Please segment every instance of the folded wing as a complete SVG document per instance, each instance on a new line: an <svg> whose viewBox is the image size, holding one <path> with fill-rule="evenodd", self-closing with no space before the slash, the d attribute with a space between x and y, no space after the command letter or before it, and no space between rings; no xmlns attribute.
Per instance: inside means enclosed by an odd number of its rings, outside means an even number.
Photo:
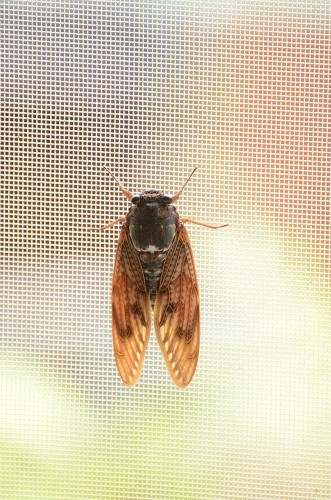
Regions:
<svg viewBox="0 0 331 500"><path fill-rule="evenodd" d="M179 226L173 243L167 255L162 272L155 303L154 319L156 334L171 377L177 386L184 387L189 384L194 374L198 361L200 338L200 323L199 294L196 273L192 251L187 231L184 226Z"/></svg>
<svg viewBox="0 0 331 500"><path fill-rule="evenodd" d="M125 227L121 231L116 253L112 289L112 324L113 346L117 367L123 382L129 387L135 384L139 378L150 333L151 323L151 309L149 295L140 261L139 256L132 243Z"/></svg>

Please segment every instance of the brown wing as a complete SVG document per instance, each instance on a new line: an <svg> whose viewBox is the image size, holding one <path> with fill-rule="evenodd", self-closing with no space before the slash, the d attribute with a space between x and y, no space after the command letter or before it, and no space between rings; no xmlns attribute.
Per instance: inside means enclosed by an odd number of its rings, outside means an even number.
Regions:
<svg viewBox="0 0 331 500"><path fill-rule="evenodd" d="M128 386L134 385L139 378L149 337L151 325L151 309L149 296L138 253L133 246L126 228L122 228L119 239L116 254L113 277L112 294L112 329L114 353L118 370L124 383Z"/></svg>
<svg viewBox="0 0 331 500"><path fill-rule="evenodd" d="M175 384L180 387L186 387L193 377L197 364L199 351L200 337L200 325L199 294L196 274L192 251L187 231L184 226L180 226L165 261L155 302L154 318L156 334L170 374Z"/></svg>

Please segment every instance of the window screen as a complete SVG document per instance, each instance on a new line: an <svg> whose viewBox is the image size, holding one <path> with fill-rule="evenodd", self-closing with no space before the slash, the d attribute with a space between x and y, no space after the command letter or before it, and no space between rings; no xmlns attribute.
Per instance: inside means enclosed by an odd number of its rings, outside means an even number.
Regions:
<svg viewBox="0 0 331 500"><path fill-rule="evenodd" d="M328 117L330 99L330 5L328 0L286 1L177 0L115 1L2 1L3 40L2 63L1 259L0 418L1 459L0 499L39 500L185 499L190 500L325 500L330 498L329 411L330 315L330 187ZM184 391L172 384L153 331L139 382L131 389L123 387L113 357L109 303L114 257L120 226L101 232L97 229L127 212L129 204L103 166L108 166L128 189L137 192L153 186L173 195L194 168L198 168L177 205L180 215L211 224L228 223L228 227L216 231L187 224L196 261L201 297L201 352L195 378Z"/></svg>

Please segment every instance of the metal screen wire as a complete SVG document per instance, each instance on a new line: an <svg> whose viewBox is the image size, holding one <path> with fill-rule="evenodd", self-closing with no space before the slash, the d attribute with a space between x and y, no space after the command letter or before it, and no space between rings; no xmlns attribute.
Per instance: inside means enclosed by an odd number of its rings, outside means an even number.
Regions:
<svg viewBox="0 0 331 500"><path fill-rule="evenodd" d="M317 500L330 499L329 411L330 315L330 195L328 108L330 104L330 5L328 0L244 2L207 0L85 1L2 1L3 44L2 59L1 251L2 265L0 365L0 499L63 500L136 499ZM127 212L129 204L103 166L107 165L129 190L136 192L153 186L173 195L194 168L199 167L177 205L180 215L212 224L229 223L229 227L215 231L187 224L195 257L201 293L201 350L197 372L190 386L182 391L172 384L153 331L140 380L131 390L123 386L116 369L112 348L109 300L115 250L120 226L101 233L98 228Z"/></svg>

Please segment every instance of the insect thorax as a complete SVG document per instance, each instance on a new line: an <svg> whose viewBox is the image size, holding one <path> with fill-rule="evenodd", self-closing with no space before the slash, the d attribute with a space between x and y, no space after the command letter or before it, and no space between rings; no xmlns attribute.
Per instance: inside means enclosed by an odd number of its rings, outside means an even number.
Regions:
<svg viewBox="0 0 331 500"><path fill-rule="evenodd" d="M174 206L168 205L162 205L156 202L148 202L140 206L132 208L127 217L129 233L134 247L138 251L151 301L153 306L163 266L167 253L173 241L176 231L178 215Z"/></svg>
<svg viewBox="0 0 331 500"><path fill-rule="evenodd" d="M130 211L127 217L130 237L134 246L138 252L166 252L170 247L176 232L176 227L178 219L178 215L174 206L161 204L156 202L143 203L142 206L133 207Z"/></svg>

